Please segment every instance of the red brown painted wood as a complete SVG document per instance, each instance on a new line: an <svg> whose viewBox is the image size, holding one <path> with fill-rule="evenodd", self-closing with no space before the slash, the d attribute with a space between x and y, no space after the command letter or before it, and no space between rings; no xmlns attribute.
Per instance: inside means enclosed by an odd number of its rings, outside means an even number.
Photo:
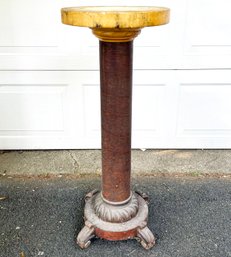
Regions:
<svg viewBox="0 0 231 257"><path fill-rule="evenodd" d="M111 42L106 42L100 41L100 68L101 90L101 113L102 149L102 194L105 199L111 202L122 202L127 200L130 196L131 192L130 185L131 163L131 116L132 94L132 65L133 41L119 43Z"/></svg>
<svg viewBox="0 0 231 257"><path fill-rule="evenodd" d="M105 239L111 241L126 240L130 238L133 238L137 236L137 229L138 228L127 231L121 232L115 232L105 231L98 228L96 228L95 231L95 233L97 237Z"/></svg>

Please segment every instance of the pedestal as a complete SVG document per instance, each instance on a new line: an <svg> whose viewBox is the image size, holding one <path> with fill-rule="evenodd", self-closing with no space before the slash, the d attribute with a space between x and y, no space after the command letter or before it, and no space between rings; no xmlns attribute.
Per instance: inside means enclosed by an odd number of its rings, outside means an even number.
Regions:
<svg viewBox="0 0 231 257"><path fill-rule="evenodd" d="M132 238L136 238L140 240L143 246L147 249L153 246L155 242L154 236L147 227L148 209L146 201L138 194L131 191L130 185L131 163L131 123L132 89L132 64L133 40L126 42L108 42L100 41L100 58L101 102L102 160L102 191L94 191L87 195L84 216L86 221L85 226L79 234L77 238L77 242L81 248L86 248L90 243L90 239L95 236L109 240L123 240Z"/></svg>
<svg viewBox="0 0 231 257"><path fill-rule="evenodd" d="M139 34L142 27L161 25L168 22L169 10L165 8L149 7L82 7L78 8L64 8L62 11L62 20L65 24L90 27L95 35L100 39L100 71L101 105L102 157L102 187L101 191L95 190L86 195L84 213L85 225L78 235L77 240L78 245L82 248L87 248L90 244L91 237L97 237L109 240L116 240L137 239L145 249L150 249L155 243L155 239L152 233L147 226L148 212L147 199L146 195L136 192L131 191L130 181L131 173L131 125L132 103L132 69L133 39Z"/></svg>

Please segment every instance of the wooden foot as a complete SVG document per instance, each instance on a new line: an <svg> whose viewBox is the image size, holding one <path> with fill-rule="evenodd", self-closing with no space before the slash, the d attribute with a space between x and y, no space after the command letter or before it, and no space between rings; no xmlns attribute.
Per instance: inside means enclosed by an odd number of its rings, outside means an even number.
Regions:
<svg viewBox="0 0 231 257"><path fill-rule="evenodd" d="M86 220L85 225L79 233L77 237L77 243L82 249L86 249L91 243L90 239L91 240L94 236L95 238L95 230L94 226L89 222L87 221Z"/></svg>
<svg viewBox="0 0 231 257"><path fill-rule="evenodd" d="M143 228L138 228L137 233L137 240L140 241L141 244L144 248L148 250L148 249L152 248L155 244L155 238L153 234L147 226Z"/></svg>
<svg viewBox="0 0 231 257"><path fill-rule="evenodd" d="M100 192L95 190L85 196L86 206L85 204L84 217L86 221L85 225L78 235L77 240L78 245L82 248L87 248L90 244L90 240L95 236L100 238L109 240L114 241L118 240L137 239L145 249L150 249L155 243L155 239L152 233L147 226L148 212L148 208L146 200L140 194L133 192L130 201L122 205L111 205L107 202L104 202Z"/></svg>

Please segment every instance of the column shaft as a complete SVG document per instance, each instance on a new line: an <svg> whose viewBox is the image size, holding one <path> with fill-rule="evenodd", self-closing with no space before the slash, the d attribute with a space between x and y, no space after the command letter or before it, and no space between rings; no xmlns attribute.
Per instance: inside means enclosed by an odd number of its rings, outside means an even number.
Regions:
<svg viewBox="0 0 231 257"><path fill-rule="evenodd" d="M103 196L107 201L114 202L121 202L126 201L129 197L131 192L130 185L131 161L131 120L132 98L132 65L133 41L120 43L100 41L100 71L101 93L101 102L102 146L102 192Z"/></svg>

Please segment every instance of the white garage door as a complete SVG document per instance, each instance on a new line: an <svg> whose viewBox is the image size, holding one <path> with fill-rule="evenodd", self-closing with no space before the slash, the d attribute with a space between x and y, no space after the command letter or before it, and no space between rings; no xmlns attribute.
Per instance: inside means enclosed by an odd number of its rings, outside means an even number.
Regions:
<svg viewBox="0 0 231 257"><path fill-rule="evenodd" d="M75 6L77 1L57 0L6 0L0 2L0 149L63 149L100 148L100 130L98 42L89 29L61 25L60 20L60 8L66 6ZM230 32L231 24L230 14L231 4L226 0L178 0L174 1L166 0L164 1L145 1L145 5L159 5L171 7L171 23L166 26L144 29L139 37L135 40L134 63L133 127L132 139L134 148L231 148L231 36ZM108 5L108 1L86 1L78 1L78 5ZM129 5L129 1L118 1L110 1L110 5L116 4ZM143 1L132 1L132 5L144 5ZM219 11L222 5L222 12Z"/></svg>

